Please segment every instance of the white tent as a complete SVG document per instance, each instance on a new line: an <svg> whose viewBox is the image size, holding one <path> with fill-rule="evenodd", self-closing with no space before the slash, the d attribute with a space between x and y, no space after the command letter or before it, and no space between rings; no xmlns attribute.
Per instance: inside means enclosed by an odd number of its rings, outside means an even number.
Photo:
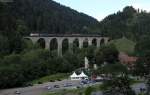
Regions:
<svg viewBox="0 0 150 95"><path fill-rule="evenodd" d="M85 74L84 74L83 70L80 75L77 75L75 72L71 75L70 76L71 80L77 80L88 79L88 76Z"/></svg>
<svg viewBox="0 0 150 95"><path fill-rule="evenodd" d="M80 80L79 76L74 72L72 75L70 75L71 80Z"/></svg>
<svg viewBox="0 0 150 95"><path fill-rule="evenodd" d="M80 75L77 76L81 79L88 79L88 76L84 74L83 70Z"/></svg>

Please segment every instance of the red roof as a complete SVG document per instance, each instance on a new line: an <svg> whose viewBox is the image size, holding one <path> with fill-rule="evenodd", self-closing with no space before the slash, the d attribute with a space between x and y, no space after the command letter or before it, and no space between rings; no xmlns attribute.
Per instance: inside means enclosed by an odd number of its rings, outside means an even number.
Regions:
<svg viewBox="0 0 150 95"><path fill-rule="evenodd" d="M119 58L120 62L123 64L132 64L137 61L138 58L137 57L129 56L125 53L121 52L120 51Z"/></svg>

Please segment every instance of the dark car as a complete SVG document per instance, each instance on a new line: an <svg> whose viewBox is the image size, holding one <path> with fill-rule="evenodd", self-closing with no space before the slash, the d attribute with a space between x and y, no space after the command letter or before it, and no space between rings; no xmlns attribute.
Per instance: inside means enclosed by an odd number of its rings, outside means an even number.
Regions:
<svg viewBox="0 0 150 95"><path fill-rule="evenodd" d="M93 84L97 82L95 80L91 80L91 81L89 82Z"/></svg>
<svg viewBox="0 0 150 95"><path fill-rule="evenodd" d="M82 79L81 84L88 84L88 81L87 80L83 80Z"/></svg>
<svg viewBox="0 0 150 95"><path fill-rule="evenodd" d="M54 85L54 88L59 88L59 85Z"/></svg>

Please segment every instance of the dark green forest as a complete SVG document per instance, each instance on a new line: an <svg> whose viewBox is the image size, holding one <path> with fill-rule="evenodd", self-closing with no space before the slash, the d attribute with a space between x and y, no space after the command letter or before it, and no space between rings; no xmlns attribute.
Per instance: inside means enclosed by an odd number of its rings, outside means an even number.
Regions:
<svg viewBox="0 0 150 95"><path fill-rule="evenodd" d="M106 17L106 18L99 22L94 18L62 5L51 0L15 0L12 2L7 3L5 2L0 2L0 78L0 88L7 88L11 87L22 86L26 84L26 82L30 81L37 78L47 75L58 73L67 73L80 67L83 66L83 60L85 55L89 58L97 58L96 63L99 64L103 63L104 61L113 62L117 60L118 52L114 46L110 47L101 47L96 53L92 50L98 50L94 48L81 49L77 49L76 53L69 52L65 54L61 57L57 56L56 51L42 50L38 46L27 43L23 40L23 37L28 35L31 33L64 34L99 34L102 36L107 36L113 39L117 39L123 37L125 37L137 43L136 47L136 51L138 56L145 53L145 51L139 52L144 48L149 51L149 44L146 44L150 41L149 39L145 40L144 38L148 38L150 35L150 13L143 11L135 9L131 6L128 6L123 9L123 11L119 11Z"/></svg>
<svg viewBox="0 0 150 95"><path fill-rule="evenodd" d="M2 41L1 43L2 48L4 49L4 53L20 52L21 50L21 40L23 36L28 35L31 33L36 33L63 34L68 33L66 34L77 33L87 33L88 30L88 33L90 29L94 27L98 24L98 21L95 19L87 15L76 11L67 7L61 5L51 0L15 0L12 2L8 3L4 3L0 2L0 39L4 39L3 43ZM1 48L0 46L0 51L2 51ZM7 46L6 44L7 42Z"/></svg>
<svg viewBox="0 0 150 95"><path fill-rule="evenodd" d="M80 13L68 7L62 5L51 0L15 0L12 2L8 3L4 3L0 2L0 39L4 39L0 43L1 44L0 51L0 56L2 55L9 54L13 52L18 53L22 51L22 37L30 34L31 33L39 33L60 34L80 34L78 33L85 34L99 34L103 36L107 36L111 38L111 39L115 39L120 38L124 36L127 38L136 42L143 38L144 37L150 35L150 28L149 30L150 22L150 14L145 11L140 11L135 9L131 6L128 6L123 9L123 11L119 11L106 17L106 18L99 22L95 19L83 13Z"/></svg>
<svg viewBox="0 0 150 95"><path fill-rule="evenodd" d="M108 16L100 22L99 27L102 33L102 35L108 36L112 38L113 39L124 37L126 37L136 42L137 41L141 40L143 37L148 36L150 35L150 13L147 13L146 11L138 9L134 9L132 6L128 6L124 8L123 11L119 11L116 13L112 14Z"/></svg>

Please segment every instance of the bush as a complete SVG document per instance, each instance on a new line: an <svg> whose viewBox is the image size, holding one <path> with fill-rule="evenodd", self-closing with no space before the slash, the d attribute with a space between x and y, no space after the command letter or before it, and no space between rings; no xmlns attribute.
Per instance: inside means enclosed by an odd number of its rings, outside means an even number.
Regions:
<svg viewBox="0 0 150 95"><path fill-rule="evenodd" d="M93 93L93 88L91 87L87 87L85 91L85 95L91 95L92 91Z"/></svg>
<svg viewBox="0 0 150 95"><path fill-rule="evenodd" d="M49 80L49 82L54 82L54 80Z"/></svg>
<svg viewBox="0 0 150 95"><path fill-rule="evenodd" d="M40 82L39 80L38 84L42 84L41 80Z"/></svg>

